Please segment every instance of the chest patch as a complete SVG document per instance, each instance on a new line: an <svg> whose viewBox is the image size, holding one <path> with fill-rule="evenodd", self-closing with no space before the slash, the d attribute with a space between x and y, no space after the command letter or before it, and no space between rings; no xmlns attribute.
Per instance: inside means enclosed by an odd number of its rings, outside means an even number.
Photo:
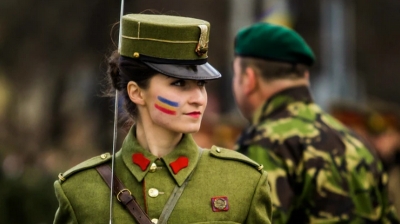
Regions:
<svg viewBox="0 0 400 224"><path fill-rule="evenodd" d="M216 212L228 211L229 209L228 197L223 196L220 196L216 197L212 197L211 200L211 206L213 211Z"/></svg>

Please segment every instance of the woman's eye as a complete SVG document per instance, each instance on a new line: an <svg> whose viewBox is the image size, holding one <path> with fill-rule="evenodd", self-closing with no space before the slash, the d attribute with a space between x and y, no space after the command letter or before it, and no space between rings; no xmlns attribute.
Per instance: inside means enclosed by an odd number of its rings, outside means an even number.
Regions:
<svg viewBox="0 0 400 224"><path fill-rule="evenodd" d="M183 87L187 86L188 82L187 84L187 80L185 80L181 79L181 80L174 81L171 85ZM202 87L204 87L205 86L207 82L203 80L199 80L195 82L197 86ZM189 81L191 82L190 79Z"/></svg>
<svg viewBox="0 0 400 224"><path fill-rule="evenodd" d="M203 80L201 80L197 82L197 85L202 87L206 85L207 82Z"/></svg>
<svg viewBox="0 0 400 224"><path fill-rule="evenodd" d="M185 86L185 81L183 80L178 80L174 82L173 81L172 85L177 86Z"/></svg>

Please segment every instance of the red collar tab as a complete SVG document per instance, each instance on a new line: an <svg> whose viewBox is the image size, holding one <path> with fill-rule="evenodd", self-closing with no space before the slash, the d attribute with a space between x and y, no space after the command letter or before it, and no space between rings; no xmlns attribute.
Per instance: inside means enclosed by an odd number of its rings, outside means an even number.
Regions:
<svg viewBox="0 0 400 224"><path fill-rule="evenodd" d="M215 212L219 212L228 211L229 209L228 197L224 196L219 196L217 197L213 197L211 198L211 202L212 210Z"/></svg>
<svg viewBox="0 0 400 224"><path fill-rule="evenodd" d="M144 156L142 153L136 153L132 155L132 160L134 164L138 165L141 169L143 171L145 171L150 163L150 160L145 157Z"/></svg>
<svg viewBox="0 0 400 224"><path fill-rule="evenodd" d="M178 159L173 162L172 162L169 164L172 169L174 173L175 174L176 174L182 169L187 167L188 166L188 162L189 162L188 158L183 156L180 156Z"/></svg>

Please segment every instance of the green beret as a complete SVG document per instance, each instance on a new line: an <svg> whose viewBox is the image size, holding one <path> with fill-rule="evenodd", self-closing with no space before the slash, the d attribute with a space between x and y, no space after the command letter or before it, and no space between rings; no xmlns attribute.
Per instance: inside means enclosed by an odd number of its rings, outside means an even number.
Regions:
<svg viewBox="0 0 400 224"><path fill-rule="evenodd" d="M257 23L251 26L241 29L237 34L235 40L235 54L240 56L249 57L254 57L269 60L279 61L291 63L301 63L310 66L315 62L315 57L311 49L300 35L291 29L281 26L265 23Z"/></svg>
<svg viewBox="0 0 400 224"><path fill-rule="evenodd" d="M121 39L119 52L121 56L139 60L143 62L155 70L166 75L179 78L192 79L213 79L221 77L220 73L207 63L208 55L208 47L210 30L210 26L209 22L202 20L193 18L177 16L148 14L130 14L122 16L121 27ZM190 70L187 66L191 66Z"/></svg>

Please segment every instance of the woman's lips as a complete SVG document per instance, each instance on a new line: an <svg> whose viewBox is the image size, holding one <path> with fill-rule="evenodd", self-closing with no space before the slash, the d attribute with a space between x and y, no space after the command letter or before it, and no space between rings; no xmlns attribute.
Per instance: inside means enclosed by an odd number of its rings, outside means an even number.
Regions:
<svg viewBox="0 0 400 224"><path fill-rule="evenodd" d="M188 115L192 117L196 118L200 117L201 113L199 111L195 111L195 112L186 113L186 115Z"/></svg>

